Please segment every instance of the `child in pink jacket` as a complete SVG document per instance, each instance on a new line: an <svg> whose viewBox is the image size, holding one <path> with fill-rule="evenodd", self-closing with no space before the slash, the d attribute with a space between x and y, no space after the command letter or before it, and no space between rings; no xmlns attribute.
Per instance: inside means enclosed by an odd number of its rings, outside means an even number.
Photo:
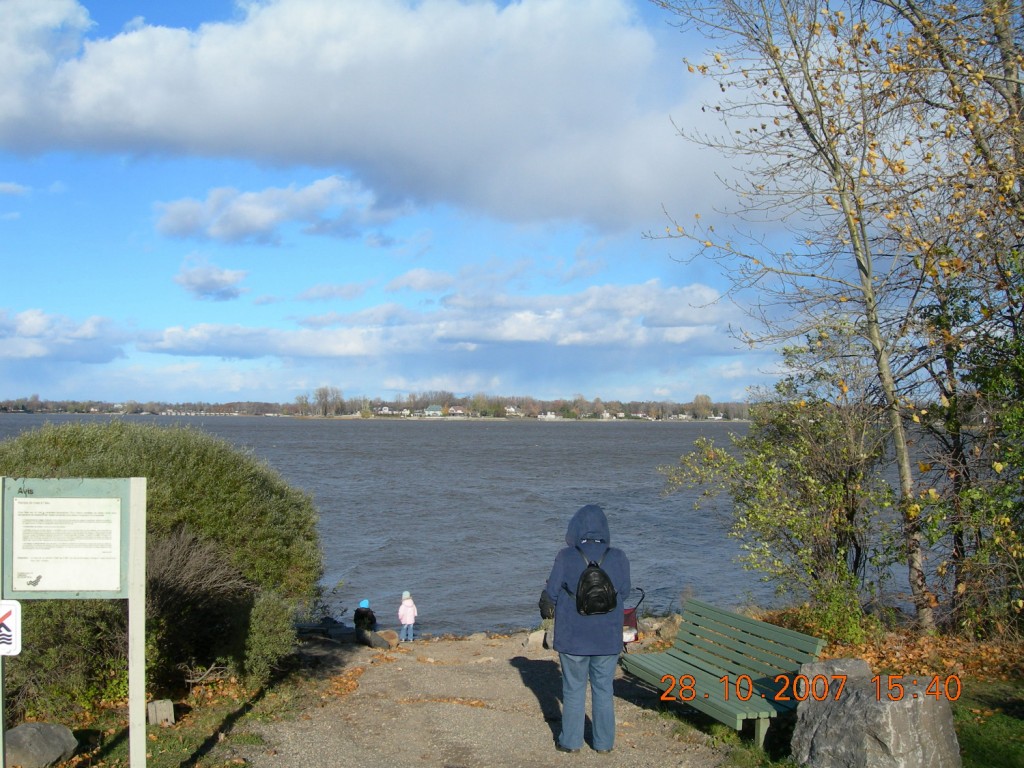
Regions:
<svg viewBox="0 0 1024 768"><path fill-rule="evenodd" d="M417 614L417 609L409 591L404 591L402 595L402 601L398 613L398 617L401 624L401 630L399 636L400 642L409 642L413 640L413 630Z"/></svg>

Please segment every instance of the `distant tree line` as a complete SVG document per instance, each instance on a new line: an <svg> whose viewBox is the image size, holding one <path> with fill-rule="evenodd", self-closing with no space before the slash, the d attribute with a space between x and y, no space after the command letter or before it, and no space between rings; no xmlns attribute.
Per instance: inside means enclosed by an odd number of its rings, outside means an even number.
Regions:
<svg viewBox="0 0 1024 768"><path fill-rule="evenodd" d="M605 400L599 397L591 399L579 394L564 399L544 400L528 396L494 396L481 392L465 396L442 390L411 393L394 399L358 397L346 399L338 387L322 386L309 393L300 394L291 402L235 401L227 403L138 401L111 402L96 400L45 400L36 395L0 401L0 413L61 413L209 415L274 415L308 417L334 417L358 415L365 418L420 413L430 406L439 406L445 415L455 413L478 418L510 416L532 418L547 414L569 419L625 418L658 420L675 419L705 419L744 420L748 418L748 402L715 402L709 395L699 394L690 402Z"/></svg>

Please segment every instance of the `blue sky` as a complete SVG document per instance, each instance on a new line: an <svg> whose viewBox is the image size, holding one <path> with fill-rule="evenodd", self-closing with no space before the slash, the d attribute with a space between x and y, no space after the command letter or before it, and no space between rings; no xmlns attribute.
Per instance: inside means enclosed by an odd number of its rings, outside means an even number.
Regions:
<svg viewBox="0 0 1024 768"><path fill-rule="evenodd" d="M394 398L426 391L685 402L702 393L721 401L745 399L749 387L769 382L777 360L770 352L745 349L728 332L745 321L735 304L715 301L727 285L714 264L682 263L688 245L644 238L665 229L664 209L681 219L728 202L714 177L723 160L679 138L675 126L700 120L701 86L680 61L705 47L680 33L665 12L642 0L523 0L514 4L466 0L178 0L168 3L83 0L0 0L0 259L4 275L0 311L0 399L36 395L48 399L287 402L324 384L355 396Z"/></svg>

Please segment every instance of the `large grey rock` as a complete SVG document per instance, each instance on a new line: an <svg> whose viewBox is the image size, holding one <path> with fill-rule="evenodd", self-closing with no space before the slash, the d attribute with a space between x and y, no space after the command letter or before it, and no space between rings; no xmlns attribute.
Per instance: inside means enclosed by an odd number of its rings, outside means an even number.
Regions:
<svg viewBox="0 0 1024 768"><path fill-rule="evenodd" d="M6 768L17 766L21 768L47 768L70 759L77 748L78 743L71 730L64 725L34 722L21 724L7 731L4 738Z"/></svg>
<svg viewBox="0 0 1024 768"><path fill-rule="evenodd" d="M387 647L392 650L398 647L398 633L393 630L377 630L378 637L382 637L387 644Z"/></svg>
<svg viewBox="0 0 1024 768"><path fill-rule="evenodd" d="M829 694L820 702L809 696L798 705L796 726L792 740L792 756L798 763L816 768L960 768L962 764L949 701L926 692L931 676L897 678L904 690L893 688L891 692L896 701L889 700L888 676L883 675L880 690L872 680L872 672L865 661L857 659L841 659L803 665L800 671L809 681L822 674L829 683ZM845 675L845 686L836 701L837 686L841 675ZM826 690L819 680L818 696Z"/></svg>

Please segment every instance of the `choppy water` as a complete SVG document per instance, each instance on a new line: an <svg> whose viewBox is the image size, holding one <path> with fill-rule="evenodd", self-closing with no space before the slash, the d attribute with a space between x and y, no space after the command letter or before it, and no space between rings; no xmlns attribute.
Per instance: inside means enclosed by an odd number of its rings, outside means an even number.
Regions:
<svg viewBox="0 0 1024 768"><path fill-rule="evenodd" d="M195 425L263 458L289 482L313 495L319 511L326 586L344 583L336 593L337 604L352 610L361 598L369 599L382 625L394 624L402 590L412 591L420 612L419 629L429 633L498 631L537 625L537 600L572 513L585 503L602 504L609 517L613 542L630 556L633 583L647 591L644 610L662 611L678 607L683 592L726 607L771 602L771 590L734 562L738 547L727 535L722 513L693 509L693 497L681 494L665 497L657 466L674 463L703 434L725 445L728 431L744 430L744 425L719 422L636 422L392 420L306 420L258 417L130 417L159 423ZM0 439L52 420L107 417L51 417L1 414Z"/></svg>

